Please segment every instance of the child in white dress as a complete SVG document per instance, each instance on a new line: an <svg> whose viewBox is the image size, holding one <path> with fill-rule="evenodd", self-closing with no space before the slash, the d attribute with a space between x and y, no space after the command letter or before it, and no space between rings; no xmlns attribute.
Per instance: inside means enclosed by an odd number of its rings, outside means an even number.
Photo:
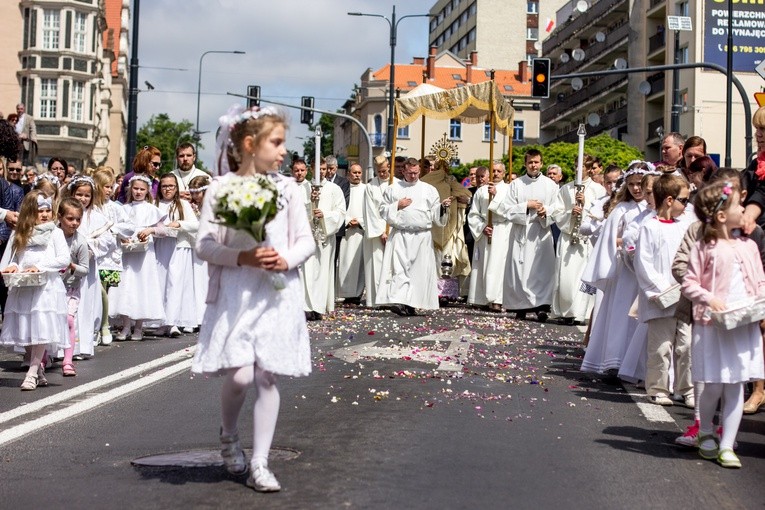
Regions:
<svg viewBox="0 0 765 510"><path fill-rule="evenodd" d="M200 259L193 249L192 254L194 266L194 286L197 315L197 326L201 325L204 315L206 307L206 299L208 288L208 269L207 264L204 260ZM198 176L191 179L189 183L189 191L191 198L190 202L197 218L200 219L202 204L211 179L207 176Z"/></svg>
<svg viewBox="0 0 765 510"><path fill-rule="evenodd" d="M159 281L156 259L152 239L153 235L166 236L167 229L163 226L164 217L158 208L148 201L152 181L144 175L136 175L130 179L127 195L128 202L124 205L129 221L134 227L135 235L129 239L121 239L123 250L123 272L119 286L110 290L111 316L121 316L122 329L115 339L122 341L129 337L133 340L143 340L143 321L164 321L165 316L162 296L155 290ZM131 336L131 320L136 322Z"/></svg>
<svg viewBox="0 0 765 510"><path fill-rule="evenodd" d="M699 453L705 459L716 459L722 467L741 468L741 463L733 450L735 440L743 413L744 383L764 378L762 340L758 322L747 323L727 331L712 323L710 312L723 312L739 302L765 296L765 277L759 252L755 242L736 233L743 225L744 210L740 200L740 193L729 181L707 185L697 193L695 205L696 215L704 224L701 239L692 247L686 276L682 284L682 293L693 302L692 363L691 371L693 382L704 382L698 394L700 419L698 441ZM721 398L722 432L719 442L713 433L713 418Z"/></svg>
<svg viewBox="0 0 765 510"><path fill-rule="evenodd" d="M21 205L13 242L10 248L12 252L10 265L2 269L2 273L46 273L44 284L37 286L12 286L9 291L0 341L2 345L28 348L30 356L30 365L21 387L23 391L35 390L39 386L48 386L42 361L47 348L52 352L68 346L66 290L59 274L69 266L71 258L64 234L53 222L52 200L39 190L33 190L26 195Z"/></svg>
<svg viewBox="0 0 765 510"><path fill-rule="evenodd" d="M195 297L194 280L194 264L192 256L192 248L199 225L199 221L189 201L181 199L177 178L173 173L163 175L160 180L160 190L158 197L157 206L165 217L165 225L171 230L169 236L155 240L155 244L160 280L159 285L164 301L166 318L165 325L157 332L161 336L169 335L175 338L181 334L179 328L194 328L199 324Z"/></svg>
<svg viewBox="0 0 765 510"><path fill-rule="evenodd" d="M223 460L229 472L241 475L249 469L238 439L237 421L249 387L255 384L257 390L254 408L254 442L248 486L262 492L278 491L281 487L268 466L268 455L276 424L280 400L276 375L305 376L311 371L309 339L303 311L304 297L297 267L311 256L316 248L301 195L294 180L276 173L285 155L286 115L273 108L245 110L235 105L221 120L219 143L221 174L229 167L237 173L214 178L205 197L196 246L197 254L210 265L210 278L206 312L192 366L192 372L225 375L221 397L222 410L221 439ZM276 183L281 206L276 215L265 227L268 246L256 242L249 234L221 226L215 216L218 189L234 176L250 176L265 173ZM278 291L274 281L275 271L284 279L284 288Z"/></svg>
<svg viewBox="0 0 765 510"><path fill-rule="evenodd" d="M71 261L68 267L61 275L66 289L67 305L67 322L69 333L69 345L63 352L62 372L64 377L72 377L77 375L73 362L73 356L80 343L78 339L78 318L82 301L83 278L87 277L89 273L90 257L87 241L84 235L78 231L81 225L84 210L82 204L74 198L68 197L63 199L58 208L58 217L59 225L65 236L66 241L70 251Z"/></svg>

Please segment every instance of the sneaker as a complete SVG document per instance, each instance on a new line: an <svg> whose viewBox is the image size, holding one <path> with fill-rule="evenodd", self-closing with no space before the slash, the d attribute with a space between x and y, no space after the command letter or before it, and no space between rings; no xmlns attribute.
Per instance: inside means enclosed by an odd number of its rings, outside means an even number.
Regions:
<svg viewBox="0 0 765 510"><path fill-rule="evenodd" d="M182 335L178 327L174 326L172 326L169 331L169 336L173 338L176 338Z"/></svg>
<svg viewBox="0 0 765 510"><path fill-rule="evenodd" d="M683 403L687 408L694 409L695 407L695 398L692 392L691 394L685 395L683 398Z"/></svg>
<svg viewBox="0 0 765 510"><path fill-rule="evenodd" d="M107 330L106 332L102 332L101 335L101 344L105 346L111 344L113 340L113 337L110 331Z"/></svg>
<svg viewBox="0 0 765 510"><path fill-rule="evenodd" d="M248 465L243 451L241 447L237 433L229 435L223 434L221 429L220 437L221 447L221 456L228 472L233 475L240 475L245 474L248 470Z"/></svg>
<svg viewBox="0 0 765 510"><path fill-rule="evenodd" d="M276 492L281 490L281 487L274 475L265 465L258 465L253 467L252 471L246 482L247 486L248 486L259 492Z"/></svg>
<svg viewBox="0 0 765 510"><path fill-rule="evenodd" d="M688 426L684 434L676 438L674 442L679 445L688 447L695 448L698 444L699 422L697 421L693 424Z"/></svg>
<svg viewBox="0 0 765 510"><path fill-rule="evenodd" d="M184 327L181 331L185 334L193 334L194 332L194 328L192 327Z"/></svg>
<svg viewBox="0 0 765 510"><path fill-rule="evenodd" d="M698 447L700 456L705 459L710 460L716 459L718 457L719 449L717 440L713 434L698 434Z"/></svg>
<svg viewBox="0 0 765 510"><path fill-rule="evenodd" d="M655 404L663 406L672 406L673 402L666 394L660 393L655 395L649 396L650 401Z"/></svg>
<svg viewBox="0 0 765 510"><path fill-rule="evenodd" d="M47 387L48 385L48 381L45 376L45 367L42 363L38 368L37 381L37 386L40 387Z"/></svg>
<svg viewBox="0 0 765 510"><path fill-rule="evenodd" d="M737 456L732 449L725 448L720 450L717 456L717 461L722 467L729 468L741 468L742 466L740 460Z"/></svg>

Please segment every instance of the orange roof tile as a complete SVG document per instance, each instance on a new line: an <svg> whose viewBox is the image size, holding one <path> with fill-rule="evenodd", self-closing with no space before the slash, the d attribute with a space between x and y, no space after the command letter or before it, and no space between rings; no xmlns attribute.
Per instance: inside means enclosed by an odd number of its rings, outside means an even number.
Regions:
<svg viewBox="0 0 765 510"><path fill-rule="evenodd" d="M113 77L118 77L118 66L117 57L119 56L121 27L121 22L122 0L104 0L105 20L106 18L107 29L103 34L103 44L104 48L111 48L114 53L115 58L111 61L111 73Z"/></svg>
<svg viewBox="0 0 765 510"><path fill-rule="evenodd" d="M531 96L531 82L520 82L518 70L495 70L495 81L500 90L504 95L518 97ZM423 82L423 72L427 70L426 65L412 64L396 64L395 71L395 86L405 93ZM436 66L434 70L435 78L427 82L443 89L450 89L466 84L466 76L467 72L465 67L440 67ZM472 67L472 83L481 83L489 80L489 70L478 67ZM390 65L388 64L373 73L374 79L388 81L390 74Z"/></svg>

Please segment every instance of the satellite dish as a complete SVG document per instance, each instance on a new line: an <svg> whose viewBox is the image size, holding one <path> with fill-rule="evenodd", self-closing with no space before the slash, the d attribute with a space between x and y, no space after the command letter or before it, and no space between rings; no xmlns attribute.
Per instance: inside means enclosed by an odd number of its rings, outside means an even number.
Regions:
<svg viewBox="0 0 765 510"><path fill-rule="evenodd" d="M600 123L600 118L599 114L595 113L590 113L587 117L587 122L590 126L595 127L599 125Z"/></svg>
<svg viewBox="0 0 765 510"><path fill-rule="evenodd" d="M588 10L589 6L588 2L585 0L579 0L576 4L576 10L582 13L586 12Z"/></svg>
<svg viewBox="0 0 765 510"><path fill-rule="evenodd" d="M614 62L614 67L618 70L623 70L627 68L627 61L623 58L616 58Z"/></svg>
<svg viewBox="0 0 765 510"><path fill-rule="evenodd" d="M595 38L597 42L604 42L606 38L606 36L603 32L599 31L595 34Z"/></svg>
<svg viewBox="0 0 765 510"><path fill-rule="evenodd" d="M570 58L569 54L564 52L564 53L561 54L559 58L562 63L566 63L569 62Z"/></svg>
<svg viewBox="0 0 765 510"><path fill-rule="evenodd" d="M573 78L571 82L571 86L573 90L578 91L582 89L583 87L583 80L580 78L577 77Z"/></svg>
<svg viewBox="0 0 765 510"><path fill-rule="evenodd" d="M577 48L572 51L572 57L577 61L582 61L585 57L585 52L581 48Z"/></svg>
<svg viewBox="0 0 765 510"><path fill-rule="evenodd" d="M638 88L639 92L645 96L648 96L651 92L652 87L651 86L649 82L644 80L639 83Z"/></svg>
<svg viewBox="0 0 765 510"><path fill-rule="evenodd" d="M534 43L534 48L538 51L542 49L542 42L538 40Z"/></svg>

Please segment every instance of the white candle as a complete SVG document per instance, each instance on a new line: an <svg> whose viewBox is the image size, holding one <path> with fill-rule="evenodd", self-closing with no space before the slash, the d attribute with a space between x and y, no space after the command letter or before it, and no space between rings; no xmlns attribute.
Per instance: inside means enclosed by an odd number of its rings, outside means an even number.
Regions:
<svg viewBox="0 0 765 510"><path fill-rule="evenodd" d="M322 137L321 127L317 125L315 133L315 165L313 181L313 186L319 186L321 180L320 173L321 135Z"/></svg>
<svg viewBox="0 0 765 510"><path fill-rule="evenodd" d="M586 132L584 124L580 124L577 132L578 138L578 156L576 172L575 183L578 186L582 184L583 163L584 149L584 145Z"/></svg>

